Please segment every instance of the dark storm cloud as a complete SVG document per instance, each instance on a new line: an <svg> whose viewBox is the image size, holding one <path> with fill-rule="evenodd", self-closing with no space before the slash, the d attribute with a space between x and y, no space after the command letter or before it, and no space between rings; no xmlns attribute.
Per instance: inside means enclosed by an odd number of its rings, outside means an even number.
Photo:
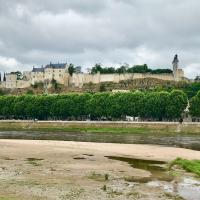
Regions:
<svg viewBox="0 0 200 200"><path fill-rule="evenodd" d="M51 61L55 62L68 60L70 62L87 67L93 66L97 61L107 65L116 65L125 62L132 64L139 64L146 63L153 67L171 67L171 61L174 54L176 53L180 54L181 66L185 69L188 76L193 77L200 73L200 59L198 55L200 52L200 25L198 19L200 19L200 14L199 10L200 4L198 0L111 0L103 0L99 1L89 0L28 0L0 0L0 72L6 69L10 71L18 69L29 70L32 65L41 65Z"/></svg>

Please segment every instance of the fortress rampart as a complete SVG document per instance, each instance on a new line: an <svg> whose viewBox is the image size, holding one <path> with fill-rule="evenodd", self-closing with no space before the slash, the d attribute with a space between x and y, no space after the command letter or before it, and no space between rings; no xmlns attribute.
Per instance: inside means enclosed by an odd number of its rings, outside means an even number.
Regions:
<svg viewBox="0 0 200 200"><path fill-rule="evenodd" d="M142 73L124 73L120 74L116 73L112 74L100 74L99 72L95 74L81 73L75 73L71 76L68 71L68 67L67 63L55 64L50 63L44 67L37 68L33 67L33 70L29 72L27 71L22 74L18 72L14 72L5 74L2 81L0 81L0 88L7 88L11 89L20 88L27 88L38 83L42 83L48 85L50 85L53 80L60 84L67 86L77 87L82 88L84 84L92 83L97 84L107 82L119 83L121 81L139 79L149 78L153 78L168 81L178 81L185 80L184 73L182 69L178 68L178 63L179 61L177 55L175 55L173 63L173 73L160 74Z"/></svg>

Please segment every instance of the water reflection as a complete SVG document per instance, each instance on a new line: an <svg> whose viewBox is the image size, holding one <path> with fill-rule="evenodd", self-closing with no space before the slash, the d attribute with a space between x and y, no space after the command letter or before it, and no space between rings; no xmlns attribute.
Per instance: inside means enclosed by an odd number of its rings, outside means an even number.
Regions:
<svg viewBox="0 0 200 200"><path fill-rule="evenodd" d="M142 183L146 183L148 186L155 187L163 188L163 189L166 193L170 193L173 197L182 197L180 198L173 198L176 199L195 200L199 200L200 198L200 180L195 178L182 176L180 177L175 177L169 174L167 169L166 167L166 163L161 161L147 160L136 159L121 157L107 156L107 158L114 160L125 162L129 164L134 168L145 170L150 172L152 176L138 179L138 177L134 178L134 176L130 179L126 181L130 181Z"/></svg>
<svg viewBox="0 0 200 200"><path fill-rule="evenodd" d="M183 148L187 148L195 150L200 150L200 135L194 134L187 135L181 134L166 135L162 134L163 135L148 133L150 134L126 134L120 133L122 134L100 133L67 133L45 132L28 132L7 131L3 132L0 132L0 139L19 139L42 140L53 140L72 141L89 142L110 143L114 143L137 144L152 144L156 145L175 146Z"/></svg>
<svg viewBox="0 0 200 200"><path fill-rule="evenodd" d="M168 173L166 165L168 163L161 161L150 160L136 159L123 157L109 156L105 156L109 159L125 162L131 165L131 167L148 171L152 174L148 177L138 179L137 175L136 177L135 175L135 179L133 175L131 178L133 182L149 182L154 180L167 181L171 181L173 180L173 176Z"/></svg>

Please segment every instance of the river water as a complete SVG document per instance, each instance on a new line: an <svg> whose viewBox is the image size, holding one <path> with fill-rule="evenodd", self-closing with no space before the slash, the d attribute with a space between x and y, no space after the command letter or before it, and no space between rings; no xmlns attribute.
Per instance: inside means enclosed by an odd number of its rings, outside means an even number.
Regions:
<svg viewBox="0 0 200 200"><path fill-rule="evenodd" d="M196 150L200 150L200 135L198 134L165 134L167 135L161 134L151 134L153 133L145 134L125 134L121 133L121 134L117 133L113 134L109 133L73 133L75 132L67 133L45 132L32 132L10 131L3 131L5 132L0 132L0 139L18 139L41 140L53 140L70 141L89 142L110 143L114 143L137 144L146 144L161 145L177 147L186 148Z"/></svg>

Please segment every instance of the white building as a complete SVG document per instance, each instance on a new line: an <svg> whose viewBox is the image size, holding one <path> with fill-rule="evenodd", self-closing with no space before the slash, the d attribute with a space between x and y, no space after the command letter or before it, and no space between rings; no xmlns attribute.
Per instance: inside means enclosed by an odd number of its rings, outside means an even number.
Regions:
<svg viewBox="0 0 200 200"><path fill-rule="evenodd" d="M77 87L81 88L85 84L90 83L97 84L107 82L111 82L118 83L121 81L138 79L151 78L163 80L168 81L177 81L188 80L184 76L183 70L178 67L179 60L176 54L172 63L173 65L173 73L160 74L142 73L130 73L116 74L118 73L112 74L104 74L96 73L98 74L81 73L80 67L75 68L75 72L71 77L68 72L68 67L67 63L54 64L50 63L44 67L43 66L38 68L34 67L31 72L24 72L20 77L18 72L14 72L6 74L5 77L6 81L0 81L0 88L8 88L12 89L19 88L27 88L38 83L51 83L52 80L54 80L58 83L67 86Z"/></svg>

